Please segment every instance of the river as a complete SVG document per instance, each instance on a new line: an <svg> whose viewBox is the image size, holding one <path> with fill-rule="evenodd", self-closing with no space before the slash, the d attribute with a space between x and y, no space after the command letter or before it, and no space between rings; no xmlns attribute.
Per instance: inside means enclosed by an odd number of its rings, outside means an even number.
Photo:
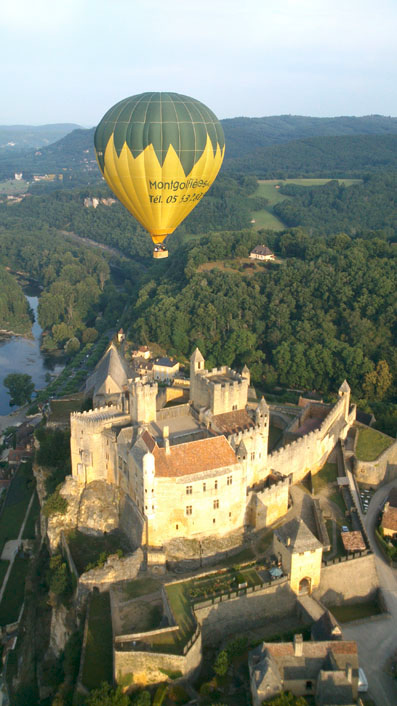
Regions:
<svg viewBox="0 0 397 706"><path fill-rule="evenodd" d="M18 408L9 404L9 394L3 383L5 377L10 373L25 373L30 374L37 390L43 388L46 383L45 377L48 372L59 373L64 365L57 365L51 369L40 351L40 339L42 330L37 319L38 300L37 289L30 287L24 287L25 295L34 314L35 318L32 328L33 339L19 336L8 337L0 340L0 415L5 415Z"/></svg>

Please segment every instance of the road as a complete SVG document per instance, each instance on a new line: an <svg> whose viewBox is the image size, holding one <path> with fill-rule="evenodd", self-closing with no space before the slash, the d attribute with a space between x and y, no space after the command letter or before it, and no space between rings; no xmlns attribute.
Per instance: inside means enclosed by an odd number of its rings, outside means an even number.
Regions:
<svg viewBox="0 0 397 706"><path fill-rule="evenodd" d="M375 540L374 530L379 510L392 487L397 487L397 481L395 480L376 491L371 500L367 514L362 516L374 554L380 584L382 588L388 614L375 619L357 623L346 624L343 628L344 640L356 640L358 645L360 666L364 669L369 683L369 694L379 706L397 706L397 681L383 671L387 660L397 648L397 569L392 569L386 562Z"/></svg>

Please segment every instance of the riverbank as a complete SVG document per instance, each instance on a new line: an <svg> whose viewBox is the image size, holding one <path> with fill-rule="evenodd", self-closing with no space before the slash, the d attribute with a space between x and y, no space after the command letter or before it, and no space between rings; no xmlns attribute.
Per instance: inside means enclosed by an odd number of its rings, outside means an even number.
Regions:
<svg viewBox="0 0 397 706"><path fill-rule="evenodd" d="M18 426L27 421L34 424L43 417L41 413L34 415L28 415L27 412L30 405L29 403L18 409L6 415L0 415L0 432L4 431L7 428L13 426Z"/></svg>

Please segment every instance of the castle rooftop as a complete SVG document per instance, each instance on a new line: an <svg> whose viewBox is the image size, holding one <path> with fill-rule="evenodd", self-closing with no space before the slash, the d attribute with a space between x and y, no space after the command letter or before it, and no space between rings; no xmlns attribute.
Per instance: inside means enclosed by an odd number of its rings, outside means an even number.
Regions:
<svg viewBox="0 0 397 706"><path fill-rule="evenodd" d="M238 463L236 456L226 439L222 436L203 439L170 447L167 453L166 448L160 448L147 430L141 435L148 449L155 456L155 477L176 477L211 471L224 468Z"/></svg>
<svg viewBox="0 0 397 706"><path fill-rule="evenodd" d="M213 383L220 384L229 384L235 382L241 382L243 379L241 375L229 369L222 369L208 374L207 379Z"/></svg>
<svg viewBox="0 0 397 706"><path fill-rule="evenodd" d="M253 428L255 428L255 424L246 410L242 409L226 413L215 415L212 416L211 422L213 427L217 429L221 433L228 434L235 433Z"/></svg>

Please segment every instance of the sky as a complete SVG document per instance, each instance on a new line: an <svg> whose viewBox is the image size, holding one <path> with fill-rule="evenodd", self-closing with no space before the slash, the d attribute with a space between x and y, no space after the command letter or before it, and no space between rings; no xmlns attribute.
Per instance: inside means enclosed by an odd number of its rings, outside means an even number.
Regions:
<svg viewBox="0 0 397 706"><path fill-rule="evenodd" d="M198 0L194 3L180 0L3 0L0 16L0 55L2 67L0 125L72 122L87 127L96 125L109 108L123 98L146 91L170 91L192 96L209 106L220 119L241 116L256 117L284 114L323 116L380 114L397 116L396 68L397 64L397 0Z"/></svg>

